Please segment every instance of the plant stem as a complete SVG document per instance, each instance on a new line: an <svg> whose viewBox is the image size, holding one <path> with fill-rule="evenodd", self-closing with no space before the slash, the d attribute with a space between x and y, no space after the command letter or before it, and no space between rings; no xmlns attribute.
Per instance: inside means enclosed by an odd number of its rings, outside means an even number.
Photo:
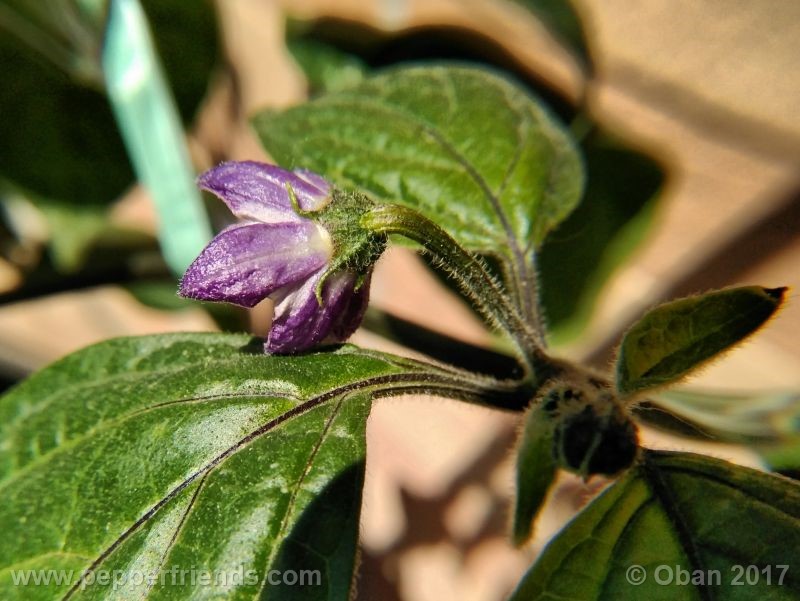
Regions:
<svg viewBox="0 0 800 601"><path fill-rule="evenodd" d="M377 233L402 235L420 244L458 284L489 322L509 336L514 343L528 373L528 377L534 385L547 379L559 365L546 355L537 341L537 335L532 325L527 322L511 302L502 286L490 273L480 258L461 247L458 242L432 221L410 208L400 205L385 204L376 207L365 213L361 220L361 225Z"/></svg>

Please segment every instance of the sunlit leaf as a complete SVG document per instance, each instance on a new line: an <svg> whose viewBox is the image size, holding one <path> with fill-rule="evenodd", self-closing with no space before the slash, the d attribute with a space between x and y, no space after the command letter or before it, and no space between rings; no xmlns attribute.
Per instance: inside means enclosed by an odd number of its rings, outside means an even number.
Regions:
<svg viewBox="0 0 800 601"><path fill-rule="evenodd" d="M156 575L154 587L140 586L125 593L136 598L185 599L211 594L228 598L348 600L355 561L365 446L364 433L371 400L375 395L397 394L420 389L469 397L469 387L447 370L345 346L333 352L284 357L261 355L261 346L243 335L183 334L112 340L80 351L41 371L0 399L0 525L5 533L0 549L0 599L63 599L71 584L23 587L12 584L19 570L72 569L72 584L86 571L120 570L130 578L137 574ZM252 570L255 582L172 583L172 569L220 574ZM318 586L263 586L270 570L318 570ZM84 580L70 599L121 599L121 591Z"/></svg>
<svg viewBox="0 0 800 601"><path fill-rule="evenodd" d="M747 286L716 291L663 304L650 311L625 334L616 363L617 388L624 395L665 385L678 380L713 357L740 342L759 328L774 314L783 301L785 288L768 289L756 286Z"/></svg>
<svg viewBox="0 0 800 601"><path fill-rule="evenodd" d="M310 94L315 95L328 91L335 91L351 87L361 82L367 74L367 66L354 55L342 51L334 46L308 38L289 38L287 42L287 47L307 78Z"/></svg>
<svg viewBox="0 0 800 601"><path fill-rule="evenodd" d="M540 102L509 81L485 69L450 66L392 68L354 88L330 94L281 113L263 112L255 117L254 125L268 151L281 165L306 167L321 173L343 185L357 186L380 200L404 203L424 213L470 250L495 256L502 262L519 306L528 317L534 314L534 253L547 234L571 212L580 198L583 179L581 163L571 139Z"/></svg>
<svg viewBox="0 0 800 601"><path fill-rule="evenodd" d="M792 481L708 457L683 453L646 452L643 462L584 509L547 547L522 581L509 601L532 601L548 599L569 599L573 601L684 601L706 599L726 601L750 599L793 600L800 598L800 579L794 569L800 559L800 485ZM701 579L707 585L693 584L692 578Z"/></svg>

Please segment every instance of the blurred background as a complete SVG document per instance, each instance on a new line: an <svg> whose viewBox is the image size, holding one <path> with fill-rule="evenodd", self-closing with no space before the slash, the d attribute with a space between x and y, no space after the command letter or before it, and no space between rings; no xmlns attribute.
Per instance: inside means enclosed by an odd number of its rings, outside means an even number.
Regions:
<svg viewBox="0 0 800 601"><path fill-rule="evenodd" d="M176 0L0 0L0 383L1 389L68 352L111 336L210 329L267 331L271 307L261 306L251 312L182 301L175 296L177 277L227 216L220 202L200 197L191 184L196 173L226 159L268 159L248 125L247 116L268 107L278 110L325 92L357 84L376 69L410 61L455 60L484 64L503 71L546 101L572 129L586 157L589 184L581 207L548 239L540 257L543 297L555 353L606 367L622 332L644 310L664 300L735 284L800 286L800 4L792 0L651 0L633 5L622 0L232 0L189 2ZM505 598L546 539L604 484L564 477L552 495L530 547L515 551L506 540L516 417L431 398L409 397L378 402L370 420L358 599L487 601ZM727 460L800 474L800 304L793 290L787 305L763 332L688 382L685 394L653 401L697 425L678 436L647 428L642 438L653 447L702 450ZM373 282L371 325L387 313L477 345L495 344L469 307L411 252L392 248L380 262ZM399 351L399 343L365 326L353 339L360 344ZM644 412L648 422L675 430L660 411Z"/></svg>

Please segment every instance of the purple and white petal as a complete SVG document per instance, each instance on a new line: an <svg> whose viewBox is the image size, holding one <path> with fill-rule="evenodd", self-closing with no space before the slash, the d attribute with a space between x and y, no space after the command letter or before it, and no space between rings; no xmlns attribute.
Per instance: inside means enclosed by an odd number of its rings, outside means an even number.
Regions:
<svg viewBox="0 0 800 601"><path fill-rule="evenodd" d="M292 288L284 291L275 297L275 313L270 331L264 347L266 353L290 353L306 350L318 344L327 338L342 311L346 310L352 296L355 277L348 272L341 272L327 278L323 291L323 305L319 304L315 293L317 285L325 270L321 270L319 274Z"/></svg>
<svg viewBox="0 0 800 601"><path fill-rule="evenodd" d="M225 202L233 214L242 219L249 219L267 223L298 222L301 218L293 209L287 188L290 183L301 209L308 211L318 210L330 202L330 186L322 177L307 171L300 174L289 171L277 166L253 161L232 161L223 163L201 174L197 181L199 187L213 193Z"/></svg>
<svg viewBox="0 0 800 601"><path fill-rule="evenodd" d="M318 190L320 195L326 197L327 201L316 208L307 210L318 210L324 207L331 200L330 191L330 183L325 178L318 174L307 169L300 168L292 170L294 174L303 179Z"/></svg>
<svg viewBox="0 0 800 601"><path fill-rule="evenodd" d="M326 265L332 255L332 243L328 234L323 228L307 220L296 223L271 224L251 223L229 227L214 238L187 270L181 282L179 292L182 296L203 300L228 302L247 307L252 307L276 290L304 279Z"/></svg>
<svg viewBox="0 0 800 601"><path fill-rule="evenodd" d="M357 330L362 321L368 305L372 272L370 272L365 278L358 290L353 292L347 306L340 314L332 326L330 334L335 341L346 341Z"/></svg>

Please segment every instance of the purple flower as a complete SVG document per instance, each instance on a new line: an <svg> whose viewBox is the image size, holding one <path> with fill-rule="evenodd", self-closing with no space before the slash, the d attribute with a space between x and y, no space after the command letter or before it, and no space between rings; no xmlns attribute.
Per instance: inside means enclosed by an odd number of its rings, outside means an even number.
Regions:
<svg viewBox="0 0 800 601"><path fill-rule="evenodd" d="M289 353L305 350L326 340L341 341L349 337L359 325L368 302L371 269L361 275L345 268L329 271L334 255L334 243L327 229L311 218L322 211L332 202L333 190L327 181L317 174L302 170L288 171L276 166L248 161L224 163L202 174L197 184L223 200L240 222L225 229L211 241L187 270L180 284L179 295L200 300L227 302L250 308L269 296L275 302L275 313L272 326L264 347L266 353ZM297 206L293 207L288 187L293 191Z"/></svg>

